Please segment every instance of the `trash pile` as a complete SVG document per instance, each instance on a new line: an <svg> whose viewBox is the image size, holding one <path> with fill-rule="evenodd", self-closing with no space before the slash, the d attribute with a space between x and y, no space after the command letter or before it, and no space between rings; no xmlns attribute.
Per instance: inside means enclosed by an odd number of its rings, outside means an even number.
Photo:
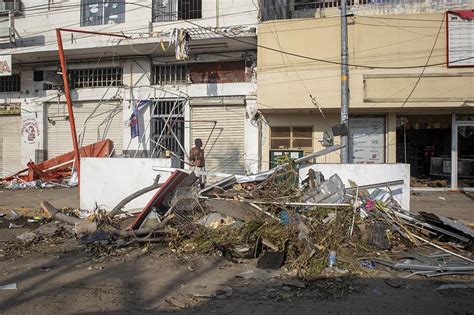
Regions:
<svg viewBox="0 0 474 315"><path fill-rule="evenodd" d="M4 178L0 178L0 184L8 189L17 190L15 189L38 188L67 187L78 186L77 172L71 170L74 168L74 153L73 151L57 156L37 164L30 160L27 164L27 168L23 169L12 175ZM113 153L113 142L107 139L87 146L81 147L79 152L81 157L110 157Z"/></svg>
<svg viewBox="0 0 474 315"><path fill-rule="evenodd" d="M53 218L75 227L75 232L81 236L80 243L121 248L131 244L156 242L166 244L175 252L207 254L218 254L233 262L257 259L256 267L264 270L284 268L291 275L306 278L322 274L345 274L369 272L378 265L385 266L394 270L429 276L452 274L474 274L473 240L474 230L448 218L428 213L415 214L403 209L393 196L391 186L400 185L400 181L387 182L360 186L354 181L347 188L337 173L326 179L321 173L311 170L300 184L296 161L289 161L268 172L252 176L230 176L202 190L196 183L198 177L192 172L177 169L158 190L143 210L135 216L121 211L123 202L110 213L95 213L79 217L65 214L47 202L42 202L42 208Z"/></svg>

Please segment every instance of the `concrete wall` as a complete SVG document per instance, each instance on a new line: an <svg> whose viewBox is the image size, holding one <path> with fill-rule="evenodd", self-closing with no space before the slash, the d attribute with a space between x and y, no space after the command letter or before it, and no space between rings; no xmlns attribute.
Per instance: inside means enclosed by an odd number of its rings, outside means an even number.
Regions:
<svg viewBox="0 0 474 315"><path fill-rule="evenodd" d="M80 9L81 0L65 0L59 1L37 0L22 0L25 11L23 15L19 15L15 20L15 27L21 37L21 46L9 51L14 52L56 51L56 36L54 29L59 27L76 28L92 31L114 32L129 31L135 33L134 37L145 39L150 37L149 30L153 31L155 36L159 33L167 33L175 27L188 28L203 26L207 27L239 25L249 25L257 23L257 10L251 0L242 0L238 1L232 0L202 0L202 19L191 20L191 22L179 21L158 22L151 25L152 17L152 0L131 0L125 1L125 23L80 27L81 14ZM117 38L101 37L85 34L75 34L73 38L68 34L64 36L64 44L66 49L79 48L92 48L102 46L130 45L136 42ZM0 22L0 27L6 27L9 22ZM152 42L156 42L156 38L152 38Z"/></svg>
<svg viewBox="0 0 474 315"><path fill-rule="evenodd" d="M421 66L420 68L404 69L370 69L354 66L350 68L350 109L385 110L400 108L417 80L434 46L433 53L428 64L443 64L446 60L446 31L442 12L431 14L401 15L380 17L368 16L349 17L349 55L351 64L379 67L404 67ZM258 52L258 101L260 109L269 112L276 109L315 109L308 94L313 95L323 109L340 109L340 65L332 64L287 55L259 47ZM335 17L313 19L287 20L262 23L259 26L258 41L260 45L318 59L340 62L340 19ZM448 68L444 65L427 68L417 88L403 107L403 111L423 108L439 109L474 108L474 70L470 68ZM439 38L435 41L439 29Z"/></svg>
<svg viewBox="0 0 474 315"><path fill-rule="evenodd" d="M405 209L410 210L410 164L315 164L302 167L300 170L300 178L306 178L309 168L322 172L322 173L326 179L337 173L347 188L350 187L349 180L353 181L358 185L365 185L397 180L403 180L405 184L391 187L394 199ZM369 190L371 193L373 190Z"/></svg>
<svg viewBox="0 0 474 315"><path fill-rule="evenodd" d="M157 174L161 175L160 180L161 184L172 174L168 172L158 172L151 169L155 166L164 167L177 167L179 164L173 159L110 158L81 158L80 208L90 210L94 209L96 204L102 209L111 210L124 198L137 191L152 184ZM156 189L143 195L133 200L123 208L126 211L143 208L157 191Z"/></svg>

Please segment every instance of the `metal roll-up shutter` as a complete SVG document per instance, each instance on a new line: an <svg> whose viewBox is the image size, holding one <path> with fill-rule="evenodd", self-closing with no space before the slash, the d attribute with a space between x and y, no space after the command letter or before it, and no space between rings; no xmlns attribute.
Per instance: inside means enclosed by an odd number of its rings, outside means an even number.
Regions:
<svg viewBox="0 0 474 315"><path fill-rule="evenodd" d="M204 144L208 143L205 148L206 162L206 170L209 172L214 172L236 174L245 174L244 141L244 130L245 106L241 105L235 105L193 106L191 101L192 122L191 125L191 135L193 143L195 138L201 138ZM213 123L208 120L218 121L215 130L211 133Z"/></svg>
<svg viewBox="0 0 474 315"><path fill-rule="evenodd" d="M13 116L0 116L0 177L8 176L17 172L23 168L21 164L21 131L20 133L21 116L17 115Z"/></svg>
<svg viewBox="0 0 474 315"><path fill-rule="evenodd" d="M118 101L112 102L74 102L74 114L79 145L83 146L94 143L101 140L108 139L113 141L115 150L115 154L121 154L123 147L123 124L122 104ZM48 159L73 150L70 128L66 103L51 103L47 105L46 141Z"/></svg>

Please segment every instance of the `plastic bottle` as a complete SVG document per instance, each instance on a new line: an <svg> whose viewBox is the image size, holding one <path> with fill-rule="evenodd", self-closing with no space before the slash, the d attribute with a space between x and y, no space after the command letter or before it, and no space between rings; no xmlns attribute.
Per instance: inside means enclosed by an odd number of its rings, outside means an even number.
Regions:
<svg viewBox="0 0 474 315"><path fill-rule="evenodd" d="M336 264L336 251L332 250L330 252L329 250L328 263L328 267L331 268L335 266Z"/></svg>

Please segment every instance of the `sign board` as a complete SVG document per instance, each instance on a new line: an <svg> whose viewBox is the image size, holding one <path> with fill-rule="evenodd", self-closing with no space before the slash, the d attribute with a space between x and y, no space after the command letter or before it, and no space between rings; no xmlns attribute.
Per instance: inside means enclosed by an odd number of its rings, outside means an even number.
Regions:
<svg viewBox="0 0 474 315"><path fill-rule="evenodd" d="M3 103L1 104L0 105L0 116L3 115L17 115L21 114L21 103Z"/></svg>
<svg viewBox="0 0 474 315"><path fill-rule="evenodd" d="M474 11L470 10L456 10L446 12L447 34L447 67L470 67L474 66Z"/></svg>
<svg viewBox="0 0 474 315"><path fill-rule="evenodd" d="M350 131L349 137L350 138L351 163L385 163L385 117L358 117L349 119Z"/></svg>
<svg viewBox="0 0 474 315"><path fill-rule="evenodd" d="M11 55L0 55L0 76L11 76L12 74L12 60Z"/></svg>

